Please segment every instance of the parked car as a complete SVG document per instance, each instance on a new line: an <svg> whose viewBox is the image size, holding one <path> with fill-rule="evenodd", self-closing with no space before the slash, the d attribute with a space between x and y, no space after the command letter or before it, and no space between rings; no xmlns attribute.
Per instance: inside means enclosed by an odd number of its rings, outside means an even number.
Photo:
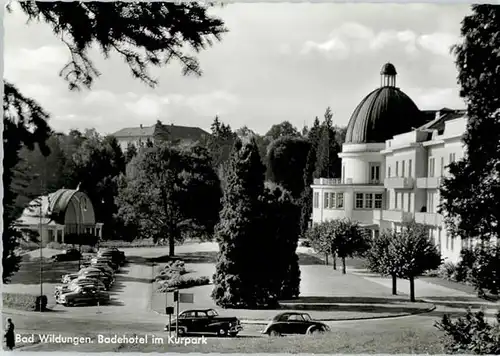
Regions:
<svg viewBox="0 0 500 356"><path fill-rule="evenodd" d="M74 261L79 259L82 258L82 254L76 249L67 249L64 253L55 255L51 258L54 262L69 261Z"/></svg>
<svg viewBox="0 0 500 356"><path fill-rule="evenodd" d="M79 274L77 273L69 273L71 274L66 274L62 275L61 280L62 283L66 284L79 277Z"/></svg>
<svg viewBox="0 0 500 356"><path fill-rule="evenodd" d="M115 271L107 264L103 262L97 262L95 263L91 263L90 267L96 268L101 270L101 271L110 275L114 275Z"/></svg>
<svg viewBox="0 0 500 356"><path fill-rule="evenodd" d="M95 304L98 302L102 304L109 302L110 298L109 294L105 291L101 291L93 287L83 286L79 286L74 290L59 295L56 300L57 303L68 307L80 304L84 304L88 305Z"/></svg>
<svg viewBox="0 0 500 356"><path fill-rule="evenodd" d="M87 268L80 271L79 276L81 277L97 279L101 280L104 284L107 291L110 289L114 282L114 277L108 275L102 272L98 269L93 269Z"/></svg>
<svg viewBox="0 0 500 356"><path fill-rule="evenodd" d="M55 287L55 291L54 294L57 299L58 295L70 292L75 290L76 288L84 286L94 287L100 290L107 290L103 282L97 279L91 278L85 278L79 277L68 284L60 285Z"/></svg>
<svg viewBox="0 0 500 356"><path fill-rule="evenodd" d="M117 248L111 247L113 248L104 248L99 250L97 254L98 257L108 257L110 258L121 267L126 261L126 258L124 252L117 249Z"/></svg>
<svg viewBox="0 0 500 356"><path fill-rule="evenodd" d="M178 331L178 335L194 334L215 334L219 336L235 336L243 329L240 320L235 317L225 317L219 316L215 310L211 309L198 309L194 310L188 310L184 311L180 314L178 319L173 321L171 326L172 330L180 329ZM164 329L165 331L169 331L169 325L167 324Z"/></svg>
<svg viewBox="0 0 500 356"><path fill-rule="evenodd" d="M331 330L328 326L322 322L313 320L309 314L300 312L283 312L275 316L262 332L264 334L271 336L278 336L288 334L311 334L325 332Z"/></svg>
<svg viewBox="0 0 500 356"><path fill-rule="evenodd" d="M119 267L118 263L114 262L111 258L107 257L100 257L96 256L98 257L93 257L90 261L90 266L93 264L100 263L104 263L108 265L112 270L116 271L120 268Z"/></svg>

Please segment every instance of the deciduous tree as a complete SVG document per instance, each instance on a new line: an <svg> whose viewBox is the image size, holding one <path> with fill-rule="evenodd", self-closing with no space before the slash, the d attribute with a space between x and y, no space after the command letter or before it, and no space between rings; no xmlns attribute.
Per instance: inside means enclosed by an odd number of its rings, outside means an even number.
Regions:
<svg viewBox="0 0 500 356"><path fill-rule="evenodd" d="M206 236L211 235L220 207L220 185L216 174L213 169L207 152L203 148L182 149L163 143L157 143L151 148L145 148L133 161L135 168L133 175L121 178L116 202L119 207L118 214L127 224L139 226L140 231L144 237L150 237L155 240L168 239L170 256L174 255L176 241L182 241L186 236L201 235Z"/></svg>
<svg viewBox="0 0 500 356"><path fill-rule="evenodd" d="M461 87L460 94L467 104L468 125L464 141L466 148L466 155L460 160L449 165L451 176L445 179L441 190L442 208L449 232L454 236L459 236L464 239L476 239L488 240L500 236L500 139L500 67L500 7L493 5L472 5L472 13L464 18L461 29L462 42L454 47L458 72L458 81Z"/></svg>
<svg viewBox="0 0 500 356"><path fill-rule="evenodd" d="M433 242L429 239L428 228L423 225L412 222L405 222L399 232L395 231L383 232L386 236L373 241L371 250L368 255L371 262L369 265L373 271L386 275L390 275L409 280L410 284L410 301L415 302L415 289L414 280L420 275L429 270L436 269L441 263L441 256ZM379 262L374 262L373 258L379 258Z"/></svg>
<svg viewBox="0 0 500 356"><path fill-rule="evenodd" d="M268 148L267 164L268 178L272 181L280 185L291 193L294 198L298 199L304 191L304 181L303 176L306 165L310 144L307 140L299 137L284 136L273 141Z"/></svg>
<svg viewBox="0 0 500 356"><path fill-rule="evenodd" d="M271 143L279 138L284 137L290 136L292 137L296 137L300 136L300 134L297 129L297 128L292 125L289 121L283 121L282 123L273 125L269 130L264 136L268 139L269 143Z"/></svg>

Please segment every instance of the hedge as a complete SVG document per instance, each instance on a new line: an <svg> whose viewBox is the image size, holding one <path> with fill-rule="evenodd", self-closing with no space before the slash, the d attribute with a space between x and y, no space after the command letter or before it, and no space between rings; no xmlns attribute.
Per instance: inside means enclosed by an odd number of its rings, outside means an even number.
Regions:
<svg viewBox="0 0 500 356"><path fill-rule="evenodd" d="M32 311L40 311L40 304L41 302L42 311L47 311L47 295L41 295L43 296L29 294L15 293L3 293L3 304L4 308L15 309L19 310Z"/></svg>
<svg viewBox="0 0 500 356"><path fill-rule="evenodd" d="M180 277L180 276L169 280L159 281L158 292L164 293L174 291L174 290L188 288L196 286L207 285L210 283L210 278L205 276L197 277Z"/></svg>

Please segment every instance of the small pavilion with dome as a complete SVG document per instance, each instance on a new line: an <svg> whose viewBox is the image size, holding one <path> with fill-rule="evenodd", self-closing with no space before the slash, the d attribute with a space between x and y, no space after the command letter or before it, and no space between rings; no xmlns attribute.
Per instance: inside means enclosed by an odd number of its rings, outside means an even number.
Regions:
<svg viewBox="0 0 500 356"><path fill-rule="evenodd" d="M78 189L60 189L53 193L36 198L27 205L21 216L17 221L17 226L21 231L26 230L41 232L42 237L41 239L43 245L52 242L65 243L65 235L74 233L79 234L91 234L102 238L102 233L103 223L96 222L94 208L91 200L88 195L81 191Z"/></svg>

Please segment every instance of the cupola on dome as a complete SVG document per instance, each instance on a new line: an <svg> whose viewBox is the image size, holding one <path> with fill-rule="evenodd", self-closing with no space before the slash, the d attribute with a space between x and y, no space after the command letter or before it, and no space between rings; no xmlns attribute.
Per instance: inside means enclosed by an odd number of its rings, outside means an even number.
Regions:
<svg viewBox="0 0 500 356"><path fill-rule="evenodd" d="M348 124L345 143L349 144L362 143L382 143L391 138L395 135L410 131L413 129L422 125L424 119L422 114L414 102L402 91L396 87L396 77L397 73L394 65L390 63L386 63L382 68L380 73L381 77L381 86L370 93L364 98L356 108L353 113Z"/></svg>

